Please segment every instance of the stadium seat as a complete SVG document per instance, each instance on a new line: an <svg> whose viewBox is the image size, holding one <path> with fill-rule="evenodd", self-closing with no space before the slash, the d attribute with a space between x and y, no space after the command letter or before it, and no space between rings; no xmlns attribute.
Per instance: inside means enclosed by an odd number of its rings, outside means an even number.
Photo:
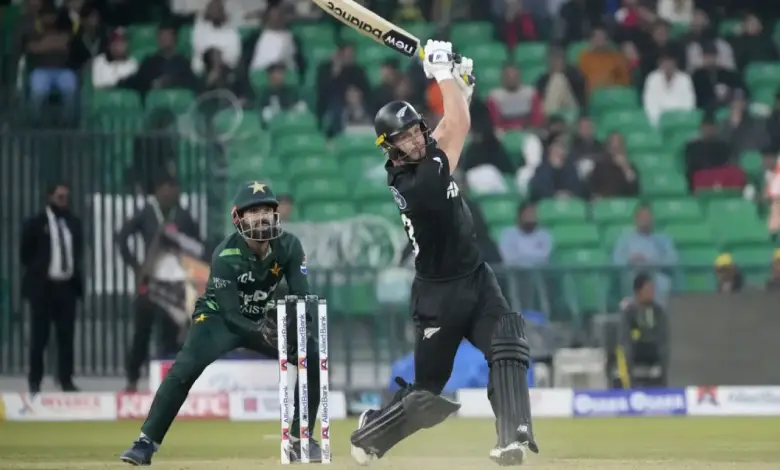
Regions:
<svg viewBox="0 0 780 470"><path fill-rule="evenodd" d="M751 222L747 219L734 219L718 220L723 218L719 216L716 220L710 219L710 224L720 247L727 250L760 246L767 245L769 236L766 224L757 218Z"/></svg>
<svg viewBox="0 0 780 470"><path fill-rule="evenodd" d="M296 202L302 205L311 202L317 203L331 201L338 201L351 200L350 191L347 185L342 181L338 179L330 177L311 177L304 180L296 180L296 184L294 188L294 194L296 198Z"/></svg>
<svg viewBox="0 0 780 470"><path fill-rule="evenodd" d="M328 176L335 175L339 177L342 175L341 166L341 161L331 156L324 156L320 154L290 154L285 157L288 174L292 179L301 179L302 183L306 177Z"/></svg>
<svg viewBox="0 0 780 470"><path fill-rule="evenodd" d="M291 25L291 30L295 36L301 43L304 48L317 44L331 44L335 43L335 29L333 23L325 21L323 22L318 22L298 23Z"/></svg>
<svg viewBox="0 0 780 470"><path fill-rule="evenodd" d="M327 148L325 138L317 132L312 133L304 133L297 135L287 135L282 138L274 139L273 150L283 157L292 157L300 155L319 155L317 156L331 155Z"/></svg>
<svg viewBox="0 0 780 470"><path fill-rule="evenodd" d="M386 201L377 199L373 200L367 200L359 202L359 208L361 213L380 216L392 221L397 221L400 225L400 215L398 207L393 201L391 196L388 193Z"/></svg>
<svg viewBox="0 0 780 470"><path fill-rule="evenodd" d="M543 42L532 42L530 43L521 43L516 45L513 54L514 61L522 70L528 67L545 65L547 58L547 44Z"/></svg>
<svg viewBox="0 0 780 470"><path fill-rule="evenodd" d="M758 220L757 208L755 204L748 200L741 198L732 198L730 199L714 199L709 201L706 206L706 211L707 217L715 223L732 223L736 220L742 221L743 220L753 221Z"/></svg>
<svg viewBox="0 0 780 470"><path fill-rule="evenodd" d="M386 184L382 184L366 178L352 179L349 182L353 192L353 196L356 200L373 199L382 199L390 201L394 201L392 195Z"/></svg>
<svg viewBox="0 0 780 470"><path fill-rule="evenodd" d="M756 151L746 151L740 156L739 163L741 168L749 178L754 180L760 178L764 170L762 163L762 157L760 152Z"/></svg>
<svg viewBox="0 0 780 470"><path fill-rule="evenodd" d="M140 49L156 49L157 33L158 28L157 25L151 24L137 24L128 26L127 28L129 47L131 50Z"/></svg>
<svg viewBox="0 0 780 470"><path fill-rule="evenodd" d="M214 117L212 122L216 133L224 138L232 139L232 141L256 141L268 144L268 140L262 130L262 122L258 113L254 110L244 110L237 112L231 109L227 109L217 113ZM259 147L255 146L256 150Z"/></svg>
<svg viewBox="0 0 780 470"><path fill-rule="evenodd" d="M269 123L269 129L275 138L281 138L288 135L299 135L303 133L308 134L317 132L317 122L316 117L311 113L306 111L304 112L286 112L277 114Z"/></svg>
<svg viewBox="0 0 780 470"><path fill-rule="evenodd" d="M335 221L347 218L354 217L357 213L355 206L351 201L310 201L302 205L302 219L314 222L326 222Z"/></svg>
<svg viewBox="0 0 780 470"><path fill-rule="evenodd" d="M536 66L532 66L526 67L521 69L521 78L524 83L529 85L533 87L536 83L547 71L547 65L538 65ZM564 114L569 110L561 110L556 114Z"/></svg>
<svg viewBox="0 0 780 470"><path fill-rule="evenodd" d="M476 44L462 48L461 53L465 56L470 58L474 61L475 65L482 67L487 66L501 66L507 62L509 55L505 44L498 42L484 42L486 43Z"/></svg>
<svg viewBox="0 0 780 470"><path fill-rule="evenodd" d="M515 224L517 210L519 203L516 198L507 196L508 197L494 197L482 200L480 204L488 226L507 226Z"/></svg>
<svg viewBox="0 0 780 470"><path fill-rule="evenodd" d="M607 199L599 199L593 202L592 207L592 213L594 221L600 224L630 223L632 219L638 203L637 199L617 198L611 198Z"/></svg>
<svg viewBox="0 0 780 470"><path fill-rule="evenodd" d="M195 96L192 91L185 89L156 89L150 91L146 96L145 105L146 109L151 112L156 109L165 108L170 110L177 114L181 114L187 112L194 106L195 100Z"/></svg>
<svg viewBox="0 0 780 470"><path fill-rule="evenodd" d="M578 64L579 58L583 51L588 48L589 45L587 41L580 41L578 42L574 42L568 45L566 49L566 58L568 63L573 64Z"/></svg>
<svg viewBox="0 0 780 470"><path fill-rule="evenodd" d="M772 87L776 88L778 83L780 83L780 62L752 62L746 66L744 77L745 77L746 84L751 91L761 88L768 87Z"/></svg>
<svg viewBox="0 0 780 470"><path fill-rule="evenodd" d="M587 215L587 206L582 200L576 199L544 199L537 204L537 216L540 223L547 226L562 223L582 223L586 221Z"/></svg>
<svg viewBox="0 0 780 470"><path fill-rule="evenodd" d="M629 153L635 152L640 153L659 152L663 150L664 144L661 135L648 129L631 129L624 132L624 136L626 147Z"/></svg>
<svg viewBox="0 0 780 470"><path fill-rule="evenodd" d="M774 247L766 244L742 249L737 248L732 251L732 255L735 263L740 269L745 279L746 283L754 287L759 287L763 288L769 276L770 269Z"/></svg>
<svg viewBox="0 0 780 470"><path fill-rule="evenodd" d="M679 172L678 167L679 161L669 154L655 152L651 153L638 152L636 153L629 153L630 161L636 166L637 170L640 174L650 172Z"/></svg>
<svg viewBox="0 0 780 470"><path fill-rule="evenodd" d="M366 67L374 67L379 68L379 64L385 60L390 58L397 57L397 53L393 50L381 44L361 41L356 51L356 61L360 64Z"/></svg>
<svg viewBox="0 0 780 470"><path fill-rule="evenodd" d="M258 94L265 90L268 85L268 70L253 70L249 72L249 80L252 87ZM289 72L285 74L285 85L289 86L294 88L298 86L298 74Z"/></svg>
<svg viewBox="0 0 780 470"><path fill-rule="evenodd" d="M682 110L665 111L661 116L659 122L659 130L665 138L684 132L697 132L701 123L703 114L701 110L692 110L688 111Z"/></svg>
<svg viewBox="0 0 780 470"><path fill-rule="evenodd" d="M706 247L679 247L679 257L682 273L681 271L683 285L681 286L684 291L693 292L714 292L716 284L713 267L714 261L719 252L712 246Z"/></svg>
<svg viewBox="0 0 780 470"><path fill-rule="evenodd" d="M310 69L312 72L316 71L316 64L320 64L324 61L329 60L337 49L335 43L318 42L318 43L308 48L304 49L303 53L308 61L312 65ZM312 73L312 78L315 78L315 74Z"/></svg>
<svg viewBox="0 0 780 470"><path fill-rule="evenodd" d="M617 223L606 225L603 229L602 246L611 253L617 241L626 231L635 230L634 224L628 223Z"/></svg>
<svg viewBox="0 0 780 470"><path fill-rule="evenodd" d="M570 223L553 226L550 230L555 242L555 249L597 247L600 245L600 237L596 225L584 222L579 224Z"/></svg>
<svg viewBox="0 0 780 470"><path fill-rule="evenodd" d="M654 201L651 203L654 219L662 225L669 222L687 222L694 223L699 221L704 217L701 208L696 200L692 198L680 198L678 199L663 199Z"/></svg>
<svg viewBox="0 0 780 470"><path fill-rule="evenodd" d="M483 99L487 98L491 91L501 86L502 80L502 67L494 64L481 69L480 69L478 78L479 84L476 88L476 93Z"/></svg>
<svg viewBox="0 0 780 470"><path fill-rule="evenodd" d="M708 225L700 223L689 223L673 223L665 224L662 232L672 238L679 249L686 246L709 247L715 246L711 229Z"/></svg>
<svg viewBox="0 0 780 470"><path fill-rule="evenodd" d="M342 156L360 154L375 156L377 159L381 159L382 154L382 150L377 147L373 139L365 137L358 137L348 134L340 134L330 141L333 153Z"/></svg>
<svg viewBox="0 0 780 470"><path fill-rule="evenodd" d="M591 96L590 103L591 113L597 118L607 111L611 112L619 110L634 110L639 107L639 103L637 91L633 88L629 87L602 87L594 90Z"/></svg>
<svg viewBox="0 0 780 470"><path fill-rule="evenodd" d="M455 44L471 44L492 42L494 39L494 27L492 23L488 22L480 22L475 21L471 22L456 22L451 25L449 36Z"/></svg>
<svg viewBox="0 0 780 470"><path fill-rule="evenodd" d="M522 131L506 131L500 138L502 144L505 149L510 156L515 155L522 154L525 137L526 133Z"/></svg>
<svg viewBox="0 0 780 470"><path fill-rule="evenodd" d="M434 36L436 30L436 26L434 23L430 23L423 21L418 22L405 22L398 24L401 28L419 38L424 41Z"/></svg>
<svg viewBox="0 0 780 470"><path fill-rule="evenodd" d="M650 198L663 197L683 196L688 192L687 182L683 176L679 174L664 172L653 172L639 175L641 191L643 195Z"/></svg>
<svg viewBox="0 0 780 470"><path fill-rule="evenodd" d="M624 134L628 131L652 131L652 128L643 109L623 109L607 113L599 117L597 125L599 135L605 137L610 133L616 131Z"/></svg>
<svg viewBox="0 0 780 470"><path fill-rule="evenodd" d="M141 96L136 91L115 88L117 89L95 89L88 97L88 106L91 112L100 112L114 110L122 113L139 112L142 108Z"/></svg>
<svg viewBox="0 0 780 470"><path fill-rule="evenodd" d="M609 273L603 269L610 264L610 258L604 251L598 248L574 248L562 250L556 250L555 259L560 266L574 268L563 275L563 292L568 304L575 314L575 322L585 312L603 312L608 311L609 283Z"/></svg>

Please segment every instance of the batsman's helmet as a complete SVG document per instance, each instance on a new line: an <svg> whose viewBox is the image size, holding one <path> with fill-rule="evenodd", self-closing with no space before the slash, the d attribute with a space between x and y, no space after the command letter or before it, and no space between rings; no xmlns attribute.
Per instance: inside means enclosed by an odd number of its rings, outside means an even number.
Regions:
<svg viewBox="0 0 780 470"><path fill-rule="evenodd" d="M380 148L384 150L388 157L393 160L405 160L406 156L393 142L393 138L415 126L419 126L425 138L425 143L426 147L430 144L429 129L425 121L412 105L404 101L392 101L381 108L377 113L374 120L375 131L377 136L376 145Z"/></svg>
<svg viewBox="0 0 780 470"><path fill-rule="evenodd" d="M270 186L256 181L245 182L239 187L235 196L232 211L232 221L236 229L245 239L257 241L265 241L277 238L281 235L282 230L278 208L279 203ZM266 208L271 209L265 211L259 210L259 208Z"/></svg>

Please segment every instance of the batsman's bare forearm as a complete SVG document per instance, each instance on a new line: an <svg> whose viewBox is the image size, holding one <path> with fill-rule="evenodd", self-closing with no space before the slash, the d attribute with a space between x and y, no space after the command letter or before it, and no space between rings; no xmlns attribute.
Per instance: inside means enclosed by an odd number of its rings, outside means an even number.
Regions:
<svg viewBox="0 0 780 470"><path fill-rule="evenodd" d="M439 144L439 148L445 152L450 162L450 171L454 171L457 167L466 137L470 129L470 119L469 106L460 89L454 79L438 82L442 94L444 111L443 117L435 131L434 136Z"/></svg>

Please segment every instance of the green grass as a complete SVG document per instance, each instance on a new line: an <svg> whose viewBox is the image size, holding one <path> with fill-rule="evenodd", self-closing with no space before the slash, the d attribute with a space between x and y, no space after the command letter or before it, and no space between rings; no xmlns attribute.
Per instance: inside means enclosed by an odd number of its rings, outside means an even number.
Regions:
<svg viewBox="0 0 780 470"><path fill-rule="evenodd" d="M540 420L536 424L537 438L543 453L530 459L530 468L556 469L627 468L696 469L746 468L764 470L780 468L780 419L768 418L620 418L616 419ZM94 469L127 468L116 461L118 456L138 435L140 422L85 423L36 423L2 422L0 426L0 469ZM257 469L282 468L279 462L278 422L248 423L182 421L175 423L155 460L154 468L185 470ZM374 463L371 468L417 470L436 470L483 469L494 467L486 456L495 439L492 420L448 420L434 429L421 432L399 445L381 461ZM335 458L332 468L359 468L349 459L348 438L355 421L332 422L332 441Z"/></svg>

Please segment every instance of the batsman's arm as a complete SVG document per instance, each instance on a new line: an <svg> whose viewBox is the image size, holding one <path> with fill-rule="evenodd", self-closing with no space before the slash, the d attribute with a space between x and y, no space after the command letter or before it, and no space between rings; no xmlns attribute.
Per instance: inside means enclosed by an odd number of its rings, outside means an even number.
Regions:
<svg viewBox="0 0 780 470"><path fill-rule="evenodd" d="M229 261L230 257L220 256L220 253L215 253L212 262L209 284L213 286L214 292L214 297L220 312L228 325L234 330L243 334L250 334L258 331L258 325L244 316L240 312L240 294L238 290L238 277L240 273L236 266Z"/></svg>
<svg viewBox="0 0 780 470"><path fill-rule="evenodd" d="M290 294L298 296L304 296L309 294L309 286L307 274L306 256L302 244L298 238L293 235L287 262L284 267L284 271Z"/></svg>
<svg viewBox="0 0 780 470"><path fill-rule="evenodd" d="M470 119L469 106L454 78L438 82L442 95L444 111L442 119L433 133L433 137L437 142L439 148L448 156L450 173L454 172L458 165L461 155L471 124Z"/></svg>

